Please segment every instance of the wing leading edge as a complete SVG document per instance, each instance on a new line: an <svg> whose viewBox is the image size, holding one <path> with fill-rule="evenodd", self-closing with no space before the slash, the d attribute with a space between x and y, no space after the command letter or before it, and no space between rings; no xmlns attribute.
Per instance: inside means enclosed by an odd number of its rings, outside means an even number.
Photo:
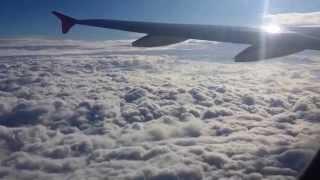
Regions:
<svg viewBox="0 0 320 180"><path fill-rule="evenodd" d="M72 18L57 12L52 13L61 20L63 33L67 33L75 24L120 30L125 31L148 34L146 36L132 43L133 46L142 47L151 47L164 46L177 43L182 42L188 39L196 39L223 42L247 44L252 45L250 47L235 57L236 62L254 61L284 56L287 55L302 51L305 49L314 49L315 46L320 47L320 41L316 38L301 35L297 33L287 31L277 34L269 33L264 31L260 28L246 27L218 26L210 25L178 24L142 22L111 20L92 19L84 20L80 20ZM264 51L264 55L260 53Z"/></svg>

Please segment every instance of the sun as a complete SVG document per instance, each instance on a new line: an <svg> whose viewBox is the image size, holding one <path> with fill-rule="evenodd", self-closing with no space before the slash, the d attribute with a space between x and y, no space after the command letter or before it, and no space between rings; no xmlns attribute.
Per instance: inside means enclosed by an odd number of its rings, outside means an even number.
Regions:
<svg viewBox="0 0 320 180"><path fill-rule="evenodd" d="M263 26L262 27L263 31L267 32L268 33L276 34L277 33L281 33L282 31L281 27L277 25L271 24Z"/></svg>

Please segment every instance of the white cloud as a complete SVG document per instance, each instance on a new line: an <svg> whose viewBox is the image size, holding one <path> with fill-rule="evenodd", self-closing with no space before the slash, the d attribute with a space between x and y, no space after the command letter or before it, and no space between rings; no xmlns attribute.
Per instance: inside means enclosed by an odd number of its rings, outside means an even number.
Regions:
<svg viewBox="0 0 320 180"><path fill-rule="evenodd" d="M309 13L289 13L271 14L266 16L266 20L273 23L277 24L286 25L319 25L320 23L320 12L311 12Z"/></svg>
<svg viewBox="0 0 320 180"><path fill-rule="evenodd" d="M297 57L285 58L279 62L271 61L247 64L226 63L216 60L216 56L210 52L204 58L201 49L211 49L215 45L200 41L188 42L179 46L155 50L141 50L127 51L129 48L118 42L103 42L109 45L73 41L59 49L59 53L71 52L74 54L58 56L52 54L51 48L58 45L60 41L23 40L7 40L8 57L2 57L3 62L0 66L0 157L0 179L103 179L107 177L113 179L141 179L147 177L151 179L224 179L293 179L302 169L310 159L317 148L317 140L320 134L319 113L320 93L313 90L319 88L317 74L320 64L317 58L309 56L307 62L295 61ZM21 45L21 49L35 56L27 57L9 53ZM72 46L76 44L82 47L93 47L90 54L78 55L83 49ZM102 53L98 47L110 48L113 52L109 54ZM199 50L191 50L196 45L202 45ZM187 61L186 57L193 59L198 61ZM186 56L183 52L187 52L193 56ZM296 74L302 75L297 78Z"/></svg>

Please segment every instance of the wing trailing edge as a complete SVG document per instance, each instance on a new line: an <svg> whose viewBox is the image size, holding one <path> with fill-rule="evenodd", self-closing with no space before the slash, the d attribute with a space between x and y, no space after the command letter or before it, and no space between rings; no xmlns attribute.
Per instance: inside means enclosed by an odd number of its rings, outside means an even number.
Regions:
<svg viewBox="0 0 320 180"><path fill-rule="evenodd" d="M187 38L176 37L172 36L163 36L151 35L147 35L137 40L132 43L132 46L137 47L154 47L165 46L174 44L182 42L187 40Z"/></svg>

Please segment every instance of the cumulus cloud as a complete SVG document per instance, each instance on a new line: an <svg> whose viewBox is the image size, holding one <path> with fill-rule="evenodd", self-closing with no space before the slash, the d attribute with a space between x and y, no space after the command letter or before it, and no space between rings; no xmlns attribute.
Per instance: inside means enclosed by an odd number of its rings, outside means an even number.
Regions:
<svg viewBox="0 0 320 180"><path fill-rule="evenodd" d="M253 64L236 64L219 61L212 53L212 48L222 49L221 44L198 41L188 41L180 45L157 49L143 49L129 48L126 41L91 42L36 40L0 40L0 56L0 178L7 179L131 179L188 179L192 180L209 179L242 179L249 180L272 179L294 179L308 163L319 145L316 140L320 133L319 115L320 101L317 83L319 64L316 58L308 57L308 62L303 62L303 67L292 63L297 58L276 62L272 61ZM197 47L197 52L192 50Z"/></svg>

